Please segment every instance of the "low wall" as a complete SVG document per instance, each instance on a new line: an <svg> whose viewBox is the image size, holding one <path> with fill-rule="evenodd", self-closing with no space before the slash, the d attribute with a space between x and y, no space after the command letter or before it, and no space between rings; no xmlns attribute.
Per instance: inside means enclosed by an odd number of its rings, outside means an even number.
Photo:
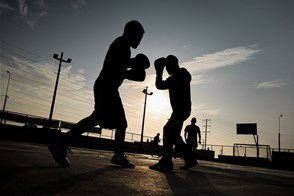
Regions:
<svg viewBox="0 0 294 196"><path fill-rule="evenodd" d="M11 125L3 125L3 123L0 127L1 130L0 139L18 141L32 142L33 143L49 144L59 137L63 134L60 130L41 128L22 127ZM86 136L79 136L72 141L70 145L71 146L89 148L108 150L114 150L114 140L112 140L101 138ZM129 142L125 142L125 152L139 152L141 146L137 143ZM148 153L150 152L143 151L143 153Z"/></svg>
<svg viewBox="0 0 294 196"><path fill-rule="evenodd" d="M219 161L227 163L243 165L258 166L266 167L270 167L271 163L270 159L266 158L262 158L248 157L246 157L230 156L224 155L219 155L218 157Z"/></svg>
<svg viewBox="0 0 294 196"><path fill-rule="evenodd" d="M294 153L290 152L283 152L273 151L272 154L272 167L276 168L287 169L294 170Z"/></svg>

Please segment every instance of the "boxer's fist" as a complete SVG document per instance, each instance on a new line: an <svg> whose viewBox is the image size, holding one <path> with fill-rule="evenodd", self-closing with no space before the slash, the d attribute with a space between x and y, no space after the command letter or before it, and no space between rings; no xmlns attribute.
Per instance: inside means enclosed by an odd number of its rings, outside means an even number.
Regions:
<svg viewBox="0 0 294 196"><path fill-rule="evenodd" d="M129 80L141 82L145 80L146 74L145 69L134 67L132 68L131 69L127 71L126 78Z"/></svg>
<svg viewBox="0 0 294 196"><path fill-rule="evenodd" d="M134 65L136 68L147 69L150 67L150 62L147 56L141 53L140 53L136 55L134 59Z"/></svg>
<svg viewBox="0 0 294 196"><path fill-rule="evenodd" d="M156 72L162 72L164 68L166 63L166 59L164 57L160 57L162 58L159 58L154 61L154 65L156 70Z"/></svg>

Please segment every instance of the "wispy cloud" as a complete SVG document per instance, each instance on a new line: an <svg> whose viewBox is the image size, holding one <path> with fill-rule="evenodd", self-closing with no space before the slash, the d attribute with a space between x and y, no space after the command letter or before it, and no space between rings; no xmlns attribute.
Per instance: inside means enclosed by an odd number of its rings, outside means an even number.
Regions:
<svg viewBox="0 0 294 196"><path fill-rule="evenodd" d="M4 2L0 2L0 14L1 16L3 12L6 11L15 11L16 9L8 4L9 3Z"/></svg>
<svg viewBox="0 0 294 196"><path fill-rule="evenodd" d="M24 0L18 0L19 6L19 13L22 18L23 18L28 26L33 29L37 24L37 22L35 18L30 16L29 15L28 9L28 5L26 1Z"/></svg>
<svg viewBox="0 0 294 196"><path fill-rule="evenodd" d="M0 15L4 15L7 12L17 15L18 16L13 18L19 18L27 24L31 29L35 29L38 25L40 19L48 15L48 11L46 9L47 7L44 0L26 1L28 0L17 0L16 3L14 1L6 2L0 2Z"/></svg>
<svg viewBox="0 0 294 196"><path fill-rule="evenodd" d="M282 88L286 86L288 82L287 81L286 79L277 79L275 80L262 82L260 83L256 83L256 88L261 89L267 89L278 88Z"/></svg>
<svg viewBox="0 0 294 196"><path fill-rule="evenodd" d="M193 79L191 83L193 85L197 85L205 83L213 79L207 78L203 76L204 73L210 70L224 67L229 66L237 65L245 61L252 59L257 53L261 51L260 49L257 49L257 45L250 45L248 46L241 46L233 48L226 49L222 51L217 52L203 55L199 57L195 57L188 61L182 63L181 66L187 68L191 74ZM144 85L154 87L155 80L156 76L155 74L148 74L144 82ZM142 88L142 84L135 82L127 82L127 86L135 88ZM164 78L168 77L168 75L164 75Z"/></svg>
<svg viewBox="0 0 294 196"><path fill-rule="evenodd" d="M247 46L241 46L233 48L226 49L222 51L217 52L203 55L199 57L195 57L189 61L182 63L182 66L186 67L190 72L194 73L207 71L213 69L219 68L232 65L236 65L245 61L252 59L254 55L261 51L260 50L259 48L258 50L256 45L251 45Z"/></svg>
<svg viewBox="0 0 294 196"><path fill-rule="evenodd" d="M86 5L86 1L84 0L70 0L70 4L73 10L76 10L80 8L81 7L85 6Z"/></svg>
<svg viewBox="0 0 294 196"><path fill-rule="evenodd" d="M190 44L186 44L182 47L185 49L189 49L190 48Z"/></svg>
<svg viewBox="0 0 294 196"><path fill-rule="evenodd" d="M12 62L9 67L6 64L0 63L1 85L7 83L6 70L9 70L11 74L11 80L9 90L9 98L8 110L20 112L29 112L25 109L29 108L30 114L45 116L49 110L53 94L57 72L57 64L48 61L36 62L25 61L15 57L10 57ZM62 66L58 88L55 111L56 117L63 119L68 118L65 120L75 121L68 116L75 113L75 107L79 110L78 114L83 115L84 112L86 116L93 107L93 98L92 85L87 87L85 75L81 72L73 71L72 66ZM64 116L61 115L65 113L63 112L69 113Z"/></svg>
<svg viewBox="0 0 294 196"><path fill-rule="evenodd" d="M207 108L207 106L203 104L201 104L193 106L192 111L197 111L195 112L199 115L208 116L218 116L222 114L222 109L220 108L214 108L216 109L211 108Z"/></svg>
<svg viewBox="0 0 294 196"><path fill-rule="evenodd" d="M38 20L43 17L48 15L48 12L45 10L46 6L44 2L44 0L39 0L34 2L34 4L33 4L29 6L29 5L26 0L18 0L19 6L19 13L25 21L28 26L32 29L35 29L38 25Z"/></svg>

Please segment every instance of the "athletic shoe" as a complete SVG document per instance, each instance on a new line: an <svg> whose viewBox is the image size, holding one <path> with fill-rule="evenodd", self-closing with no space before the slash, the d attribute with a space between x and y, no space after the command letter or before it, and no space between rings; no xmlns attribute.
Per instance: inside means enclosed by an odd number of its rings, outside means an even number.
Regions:
<svg viewBox="0 0 294 196"><path fill-rule="evenodd" d="M68 151L72 154L71 150L68 147L65 142L54 142L48 146L49 151L51 152L55 161L56 162L63 167L67 168L68 167L70 166L70 162L67 157L67 151Z"/></svg>
<svg viewBox="0 0 294 196"><path fill-rule="evenodd" d="M149 166L149 169L160 171L172 171L173 169L173 162L171 161L164 161L160 160L159 162L151 166Z"/></svg>
<svg viewBox="0 0 294 196"><path fill-rule="evenodd" d="M198 163L196 159L192 158L190 159L186 159L185 162L185 166L179 168L187 170L192 167L196 166Z"/></svg>
<svg viewBox="0 0 294 196"><path fill-rule="evenodd" d="M114 164L119 165L125 168L135 168L135 165L133 163L129 162L125 156L122 156L114 155L111 160L111 163Z"/></svg>

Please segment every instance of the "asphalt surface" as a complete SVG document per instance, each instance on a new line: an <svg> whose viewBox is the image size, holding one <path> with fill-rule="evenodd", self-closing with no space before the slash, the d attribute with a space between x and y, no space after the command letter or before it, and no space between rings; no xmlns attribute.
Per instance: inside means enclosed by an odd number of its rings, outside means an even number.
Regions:
<svg viewBox="0 0 294 196"><path fill-rule="evenodd" d="M53 160L51 155L48 151L47 146L29 143L0 140L0 191L1 195L78 195L82 196L91 195L200 195L269 195L293 195L294 191L294 171L278 170L247 166L232 165L223 163L206 161L199 161L199 165L187 171L178 168L184 164L181 159L173 159L175 168L173 172L160 172L151 170L147 167L154 164L160 159L148 155L144 155L128 153L128 159L137 165L134 169L121 168L121 167L109 163L112 156L112 151L105 151L81 148L72 148L74 154L68 156L72 164L70 168L60 168Z"/></svg>

